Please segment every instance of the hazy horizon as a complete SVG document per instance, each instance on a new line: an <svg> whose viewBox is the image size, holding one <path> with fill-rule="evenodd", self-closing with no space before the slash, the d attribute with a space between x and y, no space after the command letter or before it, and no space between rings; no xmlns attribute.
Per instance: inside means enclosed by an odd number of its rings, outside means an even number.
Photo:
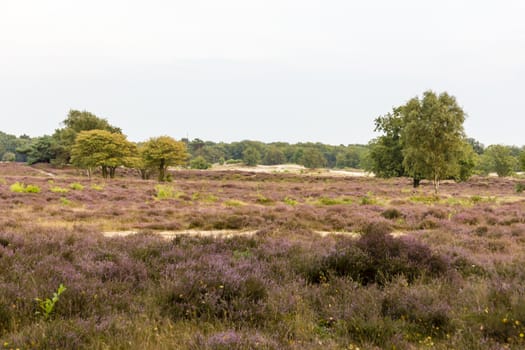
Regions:
<svg viewBox="0 0 525 350"><path fill-rule="evenodd" d="M466 133L484 144L524 145L525 99L522 95L525 76L525 3L517 0L499 2L466 0L433 2L376 0L371 2L274 0L248 2L239 0L176 2L157 0L148 2L116 0L111 2L74 3L66 0L36 1L7 1L0 3L0 130L11 134L37 136L53 133L70 109L86 110L122 128L130 140L137 141L164 134L175 137L230 142L249 139L265 142L321 142L327 144L365 144L375 136L373 120L429 89L454 95L467 114Z"/></svg>

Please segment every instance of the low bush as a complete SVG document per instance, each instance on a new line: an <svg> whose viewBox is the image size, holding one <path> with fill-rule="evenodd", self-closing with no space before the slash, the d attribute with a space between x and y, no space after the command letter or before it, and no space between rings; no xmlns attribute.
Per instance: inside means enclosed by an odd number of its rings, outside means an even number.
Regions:
<svg viewBox="0 0 525 350"><path fill-rule="evenodd" d="M26 186L25 184L18 182L14 183L10 187L11 192L20 193L40 193L40 187L31 184Z"/></svg>
<svg viewBox="0 0 525 350"><path fill-rule="evenodd" d="M73 190L75 190L80 191L84 189L84 186L82 184L78 183L72 183L68 186Z"/></svg>
<svg viewBox="0 0 525 350"><path fill-rule="evenodd" d="M446 258L432 253L429 247L412 239L406 238L394 238L389 233L390 227L380 222L365 226L363 235L356 241L351 238L342 238L338 243L332 253L313 261L311 266L305 269L305 275L307 280L312 283L321 283L333 276L347 276L364 285L371 283L383 284L398 276L404 276L410 282L423 275L436 276L446 273L449 269L449 264Z"/></svg>

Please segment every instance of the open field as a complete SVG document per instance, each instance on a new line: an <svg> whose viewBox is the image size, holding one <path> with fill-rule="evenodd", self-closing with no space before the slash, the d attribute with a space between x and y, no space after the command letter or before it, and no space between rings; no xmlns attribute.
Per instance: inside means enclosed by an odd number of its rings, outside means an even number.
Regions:
<svg viewBox="0 0 525 350"><path fill-rule="evenodd" d="M420 349L523 349L525 338L525 194L515 192L517 179L475 178L466 183L444 182L439 197L432 196L432 186L425 182L414 191L409 180L293 172L253 172L226 170L174 172L171 184L140 180L130 174L110 181L83 178L73 169L34 168L23 165L2 163L0 169L0 349ZM62 283L66 288L50 310L42 308L34 298L49 299Z"/></svg>

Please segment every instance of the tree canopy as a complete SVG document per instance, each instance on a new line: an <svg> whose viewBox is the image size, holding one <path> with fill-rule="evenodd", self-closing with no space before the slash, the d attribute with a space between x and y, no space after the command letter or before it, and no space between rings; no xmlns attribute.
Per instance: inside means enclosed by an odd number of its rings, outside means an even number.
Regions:
<svg viewBox="0 0 525 350"><path fill-rule="evenodd" d="M177 141L169 136L159 136L161 137L150 138L145 144L142 153L146 166L157 168L159 173L158 178L159 181L166 181L166 173L168 166L174 166L187 164L186 163L188 156L185 143L181 141Z"/></svg>
<svg viewBox="0 0 525 350"><path fill-rule="evenodd" d="M97 167L101 167L103 178L114 178L116 168L122 165L126 165L128 161L136 152L136 146L129 142L123 134L110 132L105 130L91 130L87 131L80 131L77 136L71 151L71 164L87 169L89 174L91 169Z"/></svg>

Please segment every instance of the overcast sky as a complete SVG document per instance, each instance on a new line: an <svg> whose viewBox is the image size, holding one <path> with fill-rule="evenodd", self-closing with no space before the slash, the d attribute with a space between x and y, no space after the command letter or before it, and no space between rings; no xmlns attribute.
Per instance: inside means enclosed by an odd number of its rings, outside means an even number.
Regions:
<svg viewBox="0 0 525 350"><path fill-rule="evenodd" d="M35 136L52 133L71 109L87 110L122 128L132 141L138 141L159 135L231 142L245 139L296 142L310 141L334 144L367 143L373 136L373 119L429 89L454 95L469 116L465 125L466 133L486 144L525 145L525 0L447 0L433 1L411 0L379 0L363 1L341 0L104 0L0 0L0 131Z"/></svg>

